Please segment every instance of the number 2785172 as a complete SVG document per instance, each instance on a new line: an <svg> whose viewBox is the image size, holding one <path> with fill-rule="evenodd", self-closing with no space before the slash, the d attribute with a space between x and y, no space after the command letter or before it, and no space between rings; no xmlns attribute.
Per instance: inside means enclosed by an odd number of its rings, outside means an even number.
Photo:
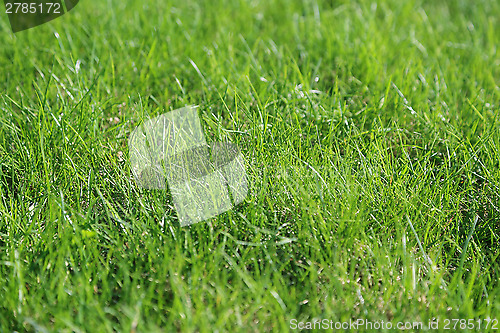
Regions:
<svg viewBox="0 0 500 333"><path fill-rule="evenodd" d="M53 3L49 2L43 3L36 3L6 2L6 13L9 14L61 14L61 3Z"/></svg>

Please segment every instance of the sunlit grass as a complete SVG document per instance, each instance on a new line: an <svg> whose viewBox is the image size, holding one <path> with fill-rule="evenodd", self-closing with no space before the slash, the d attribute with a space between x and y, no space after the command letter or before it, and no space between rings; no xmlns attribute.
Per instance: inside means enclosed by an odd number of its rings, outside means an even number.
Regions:
<svg viewBox="0 0 500 333"><path fill-rule="evenodd" d="M72 12L48 24L14 35L10 32L6 15L0 16L0 331L221 331L287 331L291 320L308 321L325 318L337 321L355 319L428 322L430 318L500 318L499 256L500 252L500 142L498 113L500 102L500 4L495 1L385 1L381 3L314 1L186 1L178 2L81 2ZM238 145L246 159L251 188L244 203L212 220L181 229L167 191L139 189L129 171L127 137L142 120L187 105L198 105L208 141L230 141Z"/></svg>

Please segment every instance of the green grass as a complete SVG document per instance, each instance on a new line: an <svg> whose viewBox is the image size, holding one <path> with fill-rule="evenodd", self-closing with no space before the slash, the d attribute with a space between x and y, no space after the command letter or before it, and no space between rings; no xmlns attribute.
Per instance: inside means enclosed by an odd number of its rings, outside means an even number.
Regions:
<svg viewBox="0 0 500 333"><path fill-rule="evenodd" d="M82 1L71 13L47 24L13 36L4 13L0 18L0 332L21 331L166 331L288 331L291 320L308 321L316 320L427 321L432 318L447 319L500 319L500 52L500 2L493 0L471 1L347 1L187 0L183 1ZM244 203L210 221L180 228L168 192L139 189L129 170L127 139L131 131L145 119L193 103L198 106L208 141L228 140L238 145L245 156L251 189Z"/></svg>

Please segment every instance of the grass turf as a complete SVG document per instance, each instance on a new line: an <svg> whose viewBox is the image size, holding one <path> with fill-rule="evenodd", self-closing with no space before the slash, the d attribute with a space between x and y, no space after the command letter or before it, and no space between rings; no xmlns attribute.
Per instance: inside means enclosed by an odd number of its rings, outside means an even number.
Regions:
<svg viewBox="0 0 500 333"><path fill-rule="evenodd" d="M178 2L148 1L82 1L72 12L48 24L13 35L4 14L0 19L0 300L0 331L254 331L289 330L291 321L367 319L373 321L427 321L431 319L500 319L500 229L499 112L500 102L500 4L496 1L341 1L187 0ZM131 176L128 164L127 135L144 119L188 104L198 105L208 140L236 142L245 156L251 187L247 200L233 210L207 222L180 229L167 192L140 189Z"/></svg>

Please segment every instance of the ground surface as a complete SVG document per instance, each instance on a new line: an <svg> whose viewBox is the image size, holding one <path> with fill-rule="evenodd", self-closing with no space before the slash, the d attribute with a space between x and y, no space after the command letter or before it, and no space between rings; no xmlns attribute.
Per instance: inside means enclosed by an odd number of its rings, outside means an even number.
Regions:
<svg viewBox="0 0 500 333"><path fill-rule="evenodd" d="M500 118L500 3L496 1L349 1L186 0L182 1L83 1L69 14L43 26L12 35L5 14L0 15L0 331L254 331L289 330L291 320L305 321L320 320L419 321L457 319L500 318ZM142 120L186 105L198 105L208 140L236 142L245 156L251 185L249 197L235 209L206 222L180 229L167 192L140 189L129 174L127 136Z"/></svg>

